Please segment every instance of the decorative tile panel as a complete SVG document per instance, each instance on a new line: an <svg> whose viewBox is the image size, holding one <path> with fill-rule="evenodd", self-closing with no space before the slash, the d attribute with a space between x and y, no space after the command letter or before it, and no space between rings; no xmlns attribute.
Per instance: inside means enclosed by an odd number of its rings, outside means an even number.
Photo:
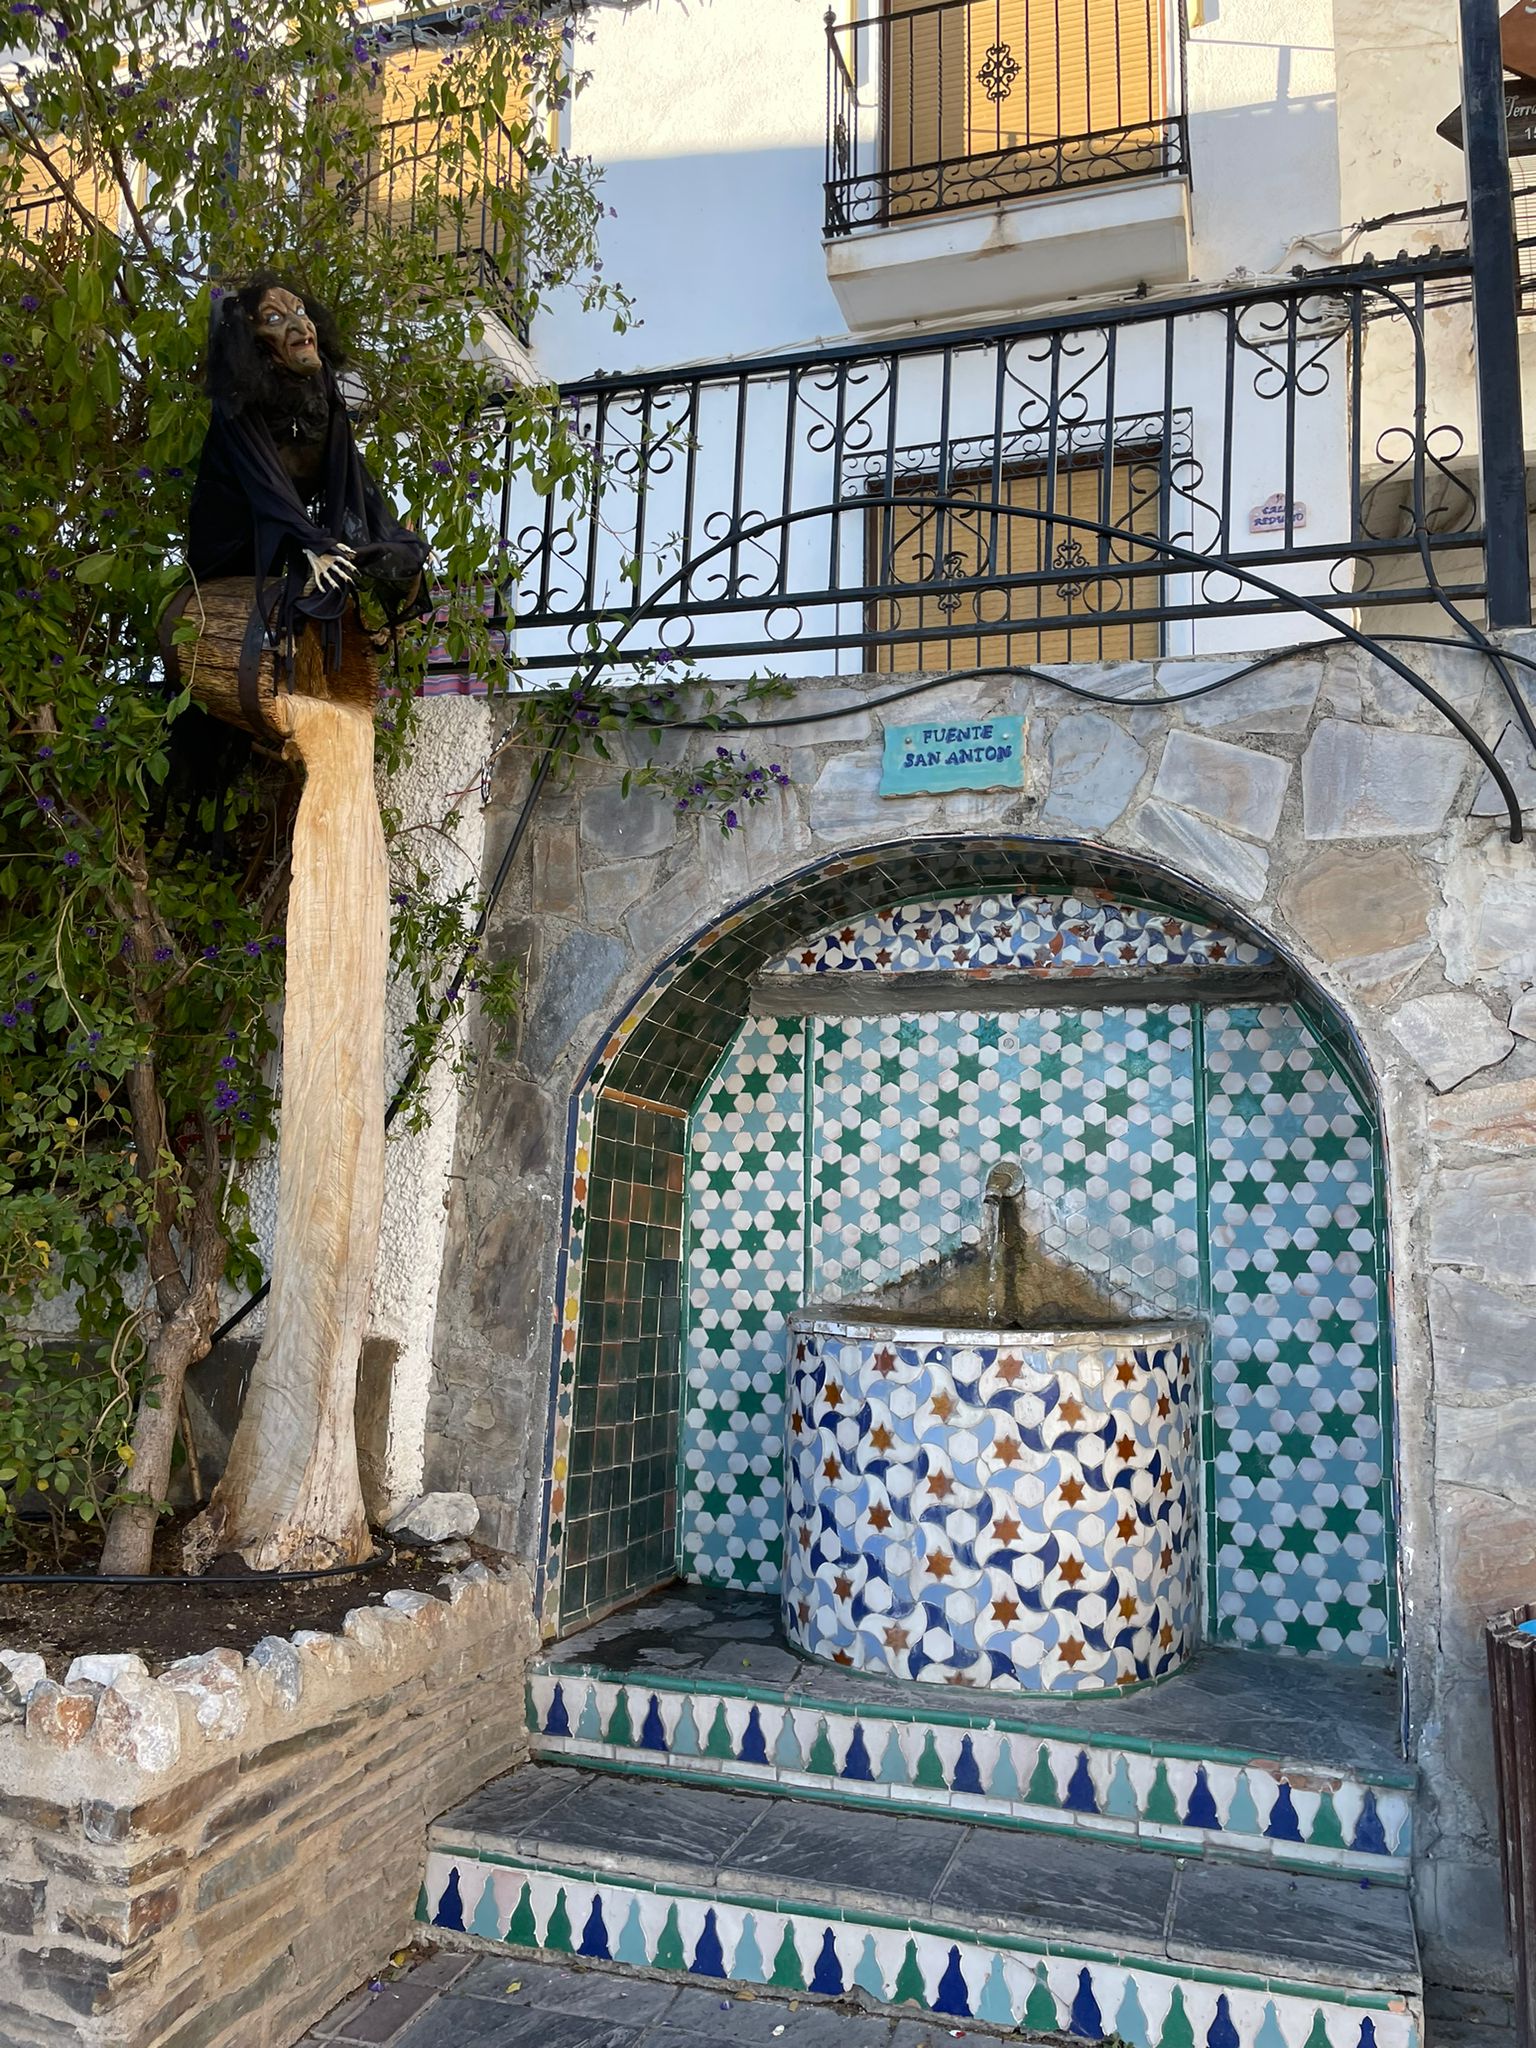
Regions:
<svg viewBox="0 0 1536 2048"><path fill-rule="evenodd" d="M783 1467L786 1317L805 1299L803 1158L805 1025L795 1020L752 1019L744 1026L722 1069L705 1093L690 1124L688 1174L687 1329L680 1485L680 1565L691 1579L776 1590L781 1582L784 1533Z"/></svg>
<svg viewBox="0 0 1536 2048"><path fill-rule="evenodd" d="M1200 1262L1190 1011L1177 1009L1037 1010L993 1016L972 1012L816 1020L812 1299L827 1300L861 1294L980 1236L983 1187L988 1169L1001 1158L1024 1158L1028 1223L1047 1249L1112 1285L1137 1311L1194 1310L1199 1304Z"/></svg>
<svg viewBox="0 0 1536 2048"><path fill-rule="evenodd" d="M851 917L803 942L764 968L766 974L814 974L842 971L886 973L992 971L1060 976L1133 968L1214 969L1271 965L1275 955L1256 943L1173 914L1103 894L1059 895L1016 890L988 895L921 900Z"/></svg>
<svg viewBox="0 0 1536 2048"><path fill-rule="evenodd" d="M967 1343L938 1331L870 1331L828 1320L796 1322L790 1373L789 1542L784 1581L785 1633L804 1651L859 1670L935 1684L1077 1695L1145 1682L1174 1673L1193 1650L1198 1623L1196 1386L1191 1338L1175 1328L1148 1332L1145 1341L1004 1346Z"/></svg>
<svg viewBox="0 0 1536 2048"><path fill-rule="evenodd" d="M1079 1737L988 1714L957 1715L953 1695L927 1709L920 1695L906 1711L889 1703L786 1699L766 1689L700 1680L606 1677L562 1669L554 1659L529 1677L529 1723L535 1754L547 1759L625 1769L664 1770L667 1776L834 1798L840 1803L932 1809L967 1819L1116 1839L1184 1855L1219 1850L1244 1860L1331 1870L1388 1882L1405 1882L1411 1853L1412 1795L1405 1772L1392 1783L1310 1762L1292 1769L1230 1754L1122 1742L1090 1730Z"/></svg>
<svg viewBox="0 0 1536 2048"><path fill-rule="evenodd" d="M1242 1643L1383 1662L1393 1635L1387 1322L1376 1131L1352 1091L1294 1008L1211 1010L1205 1019L1210 1169L1211 1350L1209 1502L1214 1575L1211 1622L1217 1636Z"/></svg>
<svg viewBox="0 0 1536 2048"><path fill-rule="evenodd" d="M935 1924L897 1924L855 1911L789 1910L776 1901L694 1893L596 1872L519 1862L451 1844L431 1851L417 1910L422 1923L503 1947L834 2000L860 1991L877 2003L955 2021L1096 2040L1115 2037L1135 2048L1418 2048L1420 2016L1399 1998L1231 1974L1230 1979L1199 1966L1018 1941Z"/></svg>

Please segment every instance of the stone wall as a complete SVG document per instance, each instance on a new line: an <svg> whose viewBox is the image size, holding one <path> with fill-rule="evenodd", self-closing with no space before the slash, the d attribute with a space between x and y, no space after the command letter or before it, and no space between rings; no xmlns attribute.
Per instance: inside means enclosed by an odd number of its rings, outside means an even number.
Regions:
<svg viewBox="0 0 1536 2048"><path fill-rule="evenodd" d="M1536 1480L1516 1452L1536 1424L1523 1334L1536 1307L1536 856L1511 844L1483 771L1465 745L1402 679L1357 649L1305 649L1252 677L1170 707L1146 699L1196 690L1234 668L1191 660L1061 672L1111 701L1088 706L1041 680L942 684L919 701L925 717L1021 711L1028 720L1028 786L1019 794L880 798L881 719L863 706L891 685L873 676L800 685L793 710L847 714L776 733L763 750L793 776L732 836L617 787L623 763L586 769L542 800L531 849L498 909L490 943L527 965L526 1006L514 1058L488 1047L462 1116L434 1353L427 1484L474 1492L486 1535L532 1560L539 1546L557 1270L573 1090L583 1070L666 958L733 907L786 876L857 849L955 832L1065 839L1138 856L1248 917L1327 995L1357 1033L1382 1102L1394 1271L1399 1524L1410 1745L1423 1773L1417 1891L1432 1976L1483 1989L1506 1974L1479 1629L1484 1616L1530 1595L1536 1548ZM1489 665L1472 652L1413 648L1418 670L1491 737L1510 723ZM487 824L487 860L494 864L524 795L527 766L507 769ZM1505 742L1524 800L1536 802L1536 772Z"/></svg>
<svg viewBox="0 0 1536 2048"><path fill-rule="evenodd" d="M0 2042L25 2048L286 2048L411 1935L429 1820L526 1755L522 1688L532 1629L528 1582L515 1568L496 1578L476 1564L446 1580L443 1598L405 1591L348 1614L342 1633L265 1638L246 1659L229 1648L182 1660L151 1677L137 1658L77 1660L65 1682L44 1676L38 1658L5 1652L0 1701Z"/></svg>

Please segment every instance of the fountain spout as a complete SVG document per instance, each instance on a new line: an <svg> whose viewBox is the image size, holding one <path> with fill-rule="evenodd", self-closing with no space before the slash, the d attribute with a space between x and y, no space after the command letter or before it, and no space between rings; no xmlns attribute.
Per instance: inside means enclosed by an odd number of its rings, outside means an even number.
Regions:
<svg viewBox="0 0 1536 2048"><path fill-rule="evenodd" d="M989 1172L982 1197L991 1217L988 1248L988 1313L1003 1326L1017 1326L1025 1320L1026 1270L1032 1256L1024 1215L1025 1172L1020 1161L999 1161Z"/></svg>

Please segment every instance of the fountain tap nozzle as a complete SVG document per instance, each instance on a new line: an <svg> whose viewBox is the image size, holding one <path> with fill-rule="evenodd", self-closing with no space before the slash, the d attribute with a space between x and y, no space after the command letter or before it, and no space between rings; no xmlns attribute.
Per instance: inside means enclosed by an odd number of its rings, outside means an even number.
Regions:
<svg viewBox="0 0 1536 2048"><path fill-rule="evenodd" d="M1023 1195L1026 1185L1024 1170L1017 1160L1000 1161L991 1168L985 1184L983 1198L986 1202L999 1204L1016 1200Z"/></svg>

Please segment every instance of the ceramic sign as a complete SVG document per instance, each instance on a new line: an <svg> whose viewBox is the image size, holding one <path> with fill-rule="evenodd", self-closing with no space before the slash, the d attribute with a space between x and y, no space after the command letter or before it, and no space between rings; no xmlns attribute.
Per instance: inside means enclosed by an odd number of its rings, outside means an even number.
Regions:
<svg viewBox="0 0 1536 2048"><path fill-rule="evenodd" d="M1017 715L965 721L940 718L885 729L880 795L893 796L966 790L981 791L1022 788L1024 776L1024 719Z"/></svg>

